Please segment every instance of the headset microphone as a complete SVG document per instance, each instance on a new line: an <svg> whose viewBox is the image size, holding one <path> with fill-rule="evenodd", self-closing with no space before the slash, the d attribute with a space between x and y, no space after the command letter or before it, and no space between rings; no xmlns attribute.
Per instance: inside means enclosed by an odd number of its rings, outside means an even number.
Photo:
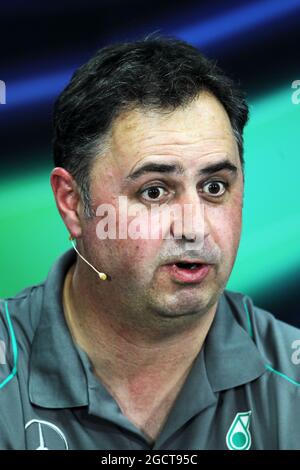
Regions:
<svg viewBox="0 0 300 470"><path fill-rule="evenodd" d="M72 244L74 249L81 258L84 261L97 273L100 279L100 280L104 281L107 280L111 280L111 278L108 274L101 272L100 272L90 263L80 254L73 241L74 237L71 235L68 237Z"/></svg>

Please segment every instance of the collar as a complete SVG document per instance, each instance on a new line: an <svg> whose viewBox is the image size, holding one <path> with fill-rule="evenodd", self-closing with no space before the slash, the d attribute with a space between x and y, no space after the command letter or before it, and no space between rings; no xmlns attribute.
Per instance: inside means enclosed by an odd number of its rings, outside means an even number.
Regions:
<svg viewBox="0 0 300 470"><path fill-rule="evenodd" d="M39 406L50 408L62 408L84 406L88 404L88 398L86 378L84 368L73 341L65 320L62 303L62 295L64 279L69 268L76 260L76 255L72 249L64 253L54 264L44 284L44 293L40 321L33 340L30 362L29 385L29 393L30 401Z"/></svg>
<svg viewBox="0 0 300 470"><path fill-rule="evenodd" d="M215 316L203 346L196 358L192 368L176 400L176 404L172 408L165 425L155 444L155 448L160 445L194 416L213 405L217 402L217 392L228 389L232 389L240 385L248 383L256 379L266 372L263 360L255 344L247 332L242 326L244 317L243 307L235 309L234 304L230 302L230 292L225 291L220 297Z"/></svg>
<svg viewBox="0 0 300 470"><path fill-rule="evenodd" d="M29 389L29 396L32 403L42 407L51 408L65 408L85 406L89 405L90 411L97 414L95 400L99 403L99 394L91 393L100 384L93 375L86 355L81 353L72 338L65 320L62 303L62 294L64 279L69 268L76 261L76 255L72 249L66 252L55 262L44 284L44 293L40 321L33 340L30 362ZM224 291L220 297L216 313L202 349L197 357L177 400L175 409L181 402L188 415L192 416L197 412L212 404L216 400L214 392L233 388L246 383L253 381L265 372L264 362L255 344L242 324L243 307L237 309L230 301L230 291ZM105 391L103 397L107 401L109 397ZM174 418L176 420L176 412L173 408ZM119 419L121 414L116 408Z"/></svg>
<svg viewBox="0 0 300 470"><path fill-rule="evenodd" d="M246 328L246 316L243 304L236 304L231 301L231 295L230 291L225 290L220 297L216 314L204 344L205 361L209 380L213 390L215 392L233 388L252 381L259 377L266 371L263 359L258 349Z"/></svg>

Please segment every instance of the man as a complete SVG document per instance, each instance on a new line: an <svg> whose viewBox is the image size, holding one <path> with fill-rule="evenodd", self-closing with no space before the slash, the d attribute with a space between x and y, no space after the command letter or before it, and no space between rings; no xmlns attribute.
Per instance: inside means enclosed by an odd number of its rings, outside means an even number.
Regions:
<svg viewBox="0 0 300 470"><path fill-rule="evenodd" d="M271 314L256 307L248 296L225 289L236 258L241 233L244 181L243 130L248 118L248 109L243 95L222 71L190 45L173 39L150 38L143 40L104 48L76 72L56 103L54 117L54 168L51 174L51 183L58 210L75 246L58 259L44 283L24 289L18 296L1 301L1 339L6 346L5 363L1 365L0 414L1 431L0 444L1 449L273 449L300 448L299 373L291 358L292 344L300 338L300 331L277 320Z"/></svg>

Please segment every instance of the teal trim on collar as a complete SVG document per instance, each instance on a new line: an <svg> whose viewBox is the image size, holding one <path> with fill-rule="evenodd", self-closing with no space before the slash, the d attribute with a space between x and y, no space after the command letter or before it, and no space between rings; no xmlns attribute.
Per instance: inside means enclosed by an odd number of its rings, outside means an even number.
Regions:
<svg viewBox="0 0 300 470"><path fill-rule="evenodd" d="M300 387L300 382L298 382L293 379L289 377L285 374L275 369L270 365L269 364L265 364L266 369L270 370L272 372L281 377L287 381L298 387Z"/></svg>
<svg viewBox="0 0 300 470"><path fill-rule="evenodd" d="M8 305L7 301L4 302L5 306L5 310L6 320L7 322L10 335L11 342L13 355L13 367L10 374L0 383L0 389L2 388L10 382L14 377L17 373L18 353L18 349L16 340L14 330L10 316Z"/></svg>
<svg viewBox="0 0 300 470"><path fill-rule="evenodd" d="M280 371L274 368L271 364L265 363L265 368L275 374L279 376L289 382L298 387L300 387L300 382L297 381ZM252 338L253 336L253 330L252 323L248 308L246 303L243 299L243 303L248 324L249 333Z"/></svg>

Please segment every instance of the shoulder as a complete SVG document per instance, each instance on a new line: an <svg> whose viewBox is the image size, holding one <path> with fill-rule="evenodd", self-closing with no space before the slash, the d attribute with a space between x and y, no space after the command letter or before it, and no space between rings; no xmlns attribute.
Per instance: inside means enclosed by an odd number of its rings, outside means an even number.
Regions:
<svg viewBox="0 0 300 470"><path fill-rule="evenodd" d="M224 294L238 323L246 330L256 345L265 363L266 368L280 383L287 382L295 386L300 388L300 329L284 322L276 318L275 314L256 306L250 296L237 292L225 290Z"/></svg>
<svg viewBox="0 0 300 470"><path fill-rule="evenodd" d="M43 284L31 286L24 289L14 297L0 299L0 390L4 388L16 375L18 363L21 355L21 361L26 360L30 353L31 345L40 317L43 295Z"/></svg>

